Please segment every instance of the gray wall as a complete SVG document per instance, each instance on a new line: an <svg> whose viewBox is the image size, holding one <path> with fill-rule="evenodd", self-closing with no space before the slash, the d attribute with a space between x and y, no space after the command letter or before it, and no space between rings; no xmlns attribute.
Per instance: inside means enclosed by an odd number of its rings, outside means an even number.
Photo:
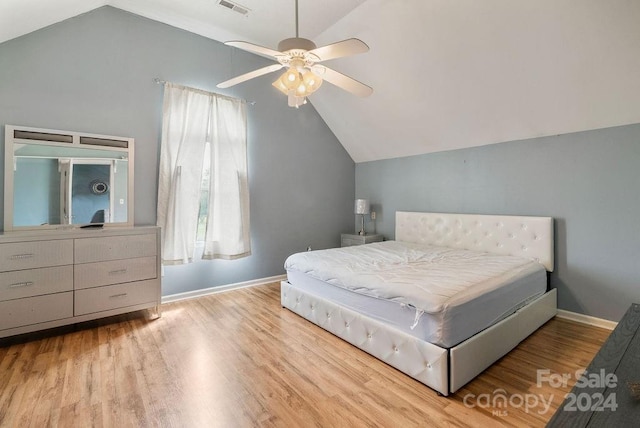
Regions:
<svg viewBox="0 0 640 428"><path fill-rule="evenodd" d="M156 77L185 85L218 92L215 83L271 63L265 59L227 47L218 42L110 7L104 7L24 36L0 44L0 125L10 124L131 137L135 137L135 224L156 224L157 178L163 88L152 81ZM227 90L226 94L254 101L256 105L248 108L249 141L248 148L251 201L252 256L236 261L200 261L191 265L167 268L163 284L164 295L282 274L285 256L308 247L321 248L339 245L339 233L352 228L355 164L310 104L297 109L287 107L286 99L270 85L277 75L268 75Z"/></svg>
<svg viewBox="0 0 640 428"><path fill-rule="evenodd" d="M393 238L395 225L394 215L396 210L551 216L555 218L555 270L551 276L551 286L559 290L559 308L615 321L619 320L631 302L640 302L640 271L638 260L640 248L640 124L447 152L356 164L356 197L369 197L379 214L375 227L388 238Z"/></svg>

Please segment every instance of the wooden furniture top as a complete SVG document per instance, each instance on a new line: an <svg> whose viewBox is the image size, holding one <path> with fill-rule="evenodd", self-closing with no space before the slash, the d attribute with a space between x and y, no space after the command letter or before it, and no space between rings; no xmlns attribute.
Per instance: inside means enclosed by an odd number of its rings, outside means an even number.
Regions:
<svg viewBox="0 0 640 428"><path fill-rule="evenodd" d="M548 427L612 427L637 426L640 416L640 397L634 396L633 389L640 390L640 309L640 304L632 304L610 336L596 355L579 381L577 381L572 390L549 422Z"/></svg>

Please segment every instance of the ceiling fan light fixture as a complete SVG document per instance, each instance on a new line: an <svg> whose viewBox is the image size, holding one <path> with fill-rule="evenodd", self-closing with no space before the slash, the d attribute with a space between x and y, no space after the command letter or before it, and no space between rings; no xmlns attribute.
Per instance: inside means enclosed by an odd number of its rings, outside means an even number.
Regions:
<svg viewBox="0 0 640 428"><path fill-rule="evenodd" d="M314 73L310 70L303 74L302 80L308 90L310 94L314 92L322 85L323 79L319 76Z"/></svg>
<svg viewBox="0 0 640 428"><path fill-rule="evenodd" d="M273 86L286 96L290 96L293 98L291 105L295 107L306 103L306 97L313 93L322 85L323 79L308 69L303 69L302 73L292 67L271 84Z"/></svg>
<svg viewBox="0 0 640 428"><path fill-rule="evenodd" d="M279 80L284 87L288 90L295 90L301 83L302 79L298 70L294 67L290 67L286 72L282 74Z"/></svg>
<svg viewBox="0 0 640 428"><path fill-rule="evenodd" d="M296 89L296 96L304 97L308 96L310 92L308 92L307 88L304 83L301 83Z"/></svg>
<svg viewBox="0 0 640 428"><path fill-rule="evenodd" d="M303 105L307 103L306 97L298 96L296 96L294 91L291 91L291 92L288 97L288 106L291 107L299 108L300 105Z"/></svg>
<svg viewBox="0 0 640 428"><path fill-rule="evenodd" d="M288 89L284 85L281 80L281 77L272 83L272 87L273 86L285 95L288 95Z"/></svg>

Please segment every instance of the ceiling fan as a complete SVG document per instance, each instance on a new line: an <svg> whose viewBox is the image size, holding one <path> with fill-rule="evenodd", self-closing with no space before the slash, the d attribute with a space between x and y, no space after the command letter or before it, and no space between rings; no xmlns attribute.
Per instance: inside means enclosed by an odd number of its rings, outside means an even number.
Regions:
<svg viewBox="0 0 640 428"><path fill-rule="evenodd" d="M278 44L278 51L244 41L229 41L225 44L275 60L279 63L270 65L233 78L218 84L217 88L227 88L254 78L285 68L287 69L272 85L288 96L288 105L296 108L306 103L306 97L316 91L321 85L324 80L342 89L361 97L369 96L373 92L372 88L346 75L318 63L329 60L366 52L370 49L364 42L355 38L348 39L318 48L313 41L299 37L298 26L298 0L295 2L296 28L296 37L283 40Z"/></svg>

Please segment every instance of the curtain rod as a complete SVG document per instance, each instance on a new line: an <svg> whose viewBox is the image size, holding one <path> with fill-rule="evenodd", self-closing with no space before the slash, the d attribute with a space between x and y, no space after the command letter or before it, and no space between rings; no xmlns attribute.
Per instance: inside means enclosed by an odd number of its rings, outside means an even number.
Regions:
<svg viewBox="0 0 640 428"><path fill-rule="evenodd" d="M157 77L153 78L153 80L156 84L160 84L165 85L163 84L169 83L174 84L171 82L169 82L165 80L164 80ZM211 93L228 97L228 95L220 94L213 92L197 88L190 87L182 85L178 85L181 86L186 87L188 88ZM256 101L246 101L248 100L240 99L244 102L252 106L256 104Z"/></svg>

